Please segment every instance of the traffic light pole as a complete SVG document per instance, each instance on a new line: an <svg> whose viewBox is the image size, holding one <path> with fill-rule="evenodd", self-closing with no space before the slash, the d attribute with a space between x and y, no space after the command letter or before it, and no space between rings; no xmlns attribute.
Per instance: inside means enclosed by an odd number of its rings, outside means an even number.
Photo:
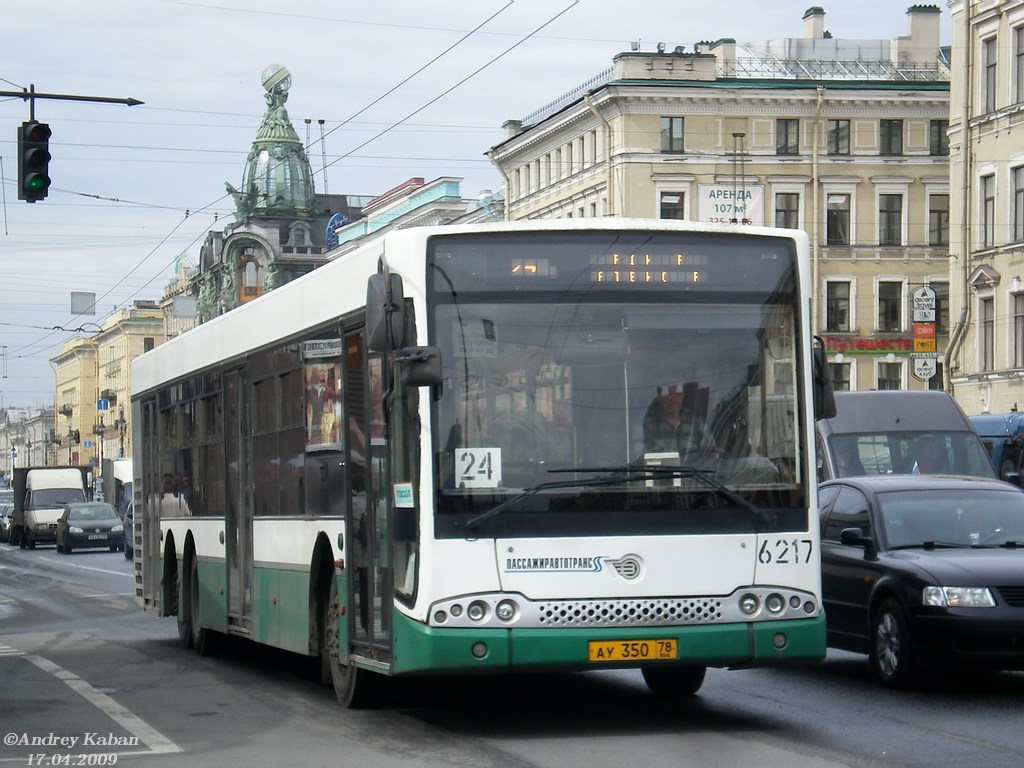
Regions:
<svg viewBox="0 0 1024 768"><path fill-rule="evenodd" d="M37 122L35 118L35 99L62 100L92 102L117 103L133 106L145 103L132 98L122 99L107 97L86 96L62 94L36 93L34 83L28 89L24 89L20 92L0 91L0 96L21 98L30 102L30 118L20 126L17 137L18 159L18 199L32 204L46 198L51 183L48 167L51 156L49 152L49 141L52 134L48 124Z"/></svg>
<svg viewBox="0 0 1024 768"><path fill-rule="evenodd" d="M0 96L7 97L20 98L30 102L30 120L35 120L35 99L94 102L124 104L129 107L144 104L144 102L131 98L124 99L120 98L42 93L36 93L34 83L29 88L18 91L0 91Z"/></svg>

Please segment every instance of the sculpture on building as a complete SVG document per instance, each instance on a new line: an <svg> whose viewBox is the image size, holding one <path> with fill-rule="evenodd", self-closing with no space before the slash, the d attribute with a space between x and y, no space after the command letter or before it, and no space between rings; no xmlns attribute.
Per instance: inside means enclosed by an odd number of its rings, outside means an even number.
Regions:
<svg viewBox="0 0 1024 768"><path fill-rule="evenodd" d="M233 265L226 264L222 270L223 276L220 293L220 304L222 311L228 311L237 306L238 300Z"/></svg>
<svg viewBox="0 0 1024 768"><path fill-rule="evenodd" d="M212 272L206 272L201 278L197 300L197 312L201 321L205 322L215 315L214 283L214 277Z"/></svg>

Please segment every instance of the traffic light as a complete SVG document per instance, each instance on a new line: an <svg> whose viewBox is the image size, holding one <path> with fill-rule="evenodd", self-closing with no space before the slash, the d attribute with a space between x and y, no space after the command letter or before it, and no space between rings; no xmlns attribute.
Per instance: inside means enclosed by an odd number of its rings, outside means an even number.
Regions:
<svg viewBox="0 0 1024 768"><path fill-rule="evenodd" d="M48 166L51 158L48 147L51 131L49 125L31 120L22 123L18 135L18 198L31 203L46 198L50 184Z"/></svg>

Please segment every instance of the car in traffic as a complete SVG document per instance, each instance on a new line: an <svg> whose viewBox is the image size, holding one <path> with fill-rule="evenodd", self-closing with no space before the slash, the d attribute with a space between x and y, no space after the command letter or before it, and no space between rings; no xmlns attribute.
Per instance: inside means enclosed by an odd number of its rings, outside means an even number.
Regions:
<svg viewBox="0 0 1024 768"><path fill-rule="evenodd" d="M0 503L0 542L6 542L10 540L10 533L13 522L12 519L14 506L12 502Z"/></svg>
<svg viewBox="0 0 1024 768"><path fill-rule="evenodd" d="M113 552L124 548L123 522L112 505L102 502L65 503L63 512L57 522L56 545L58 553L71 554L75 549L96 548L108 548Z"/></svg>
<svg viewBox="0 0 1024 768"><path fill-rule="evenodd" d="M926 671L951 669L1024 670L1024 490L1002 481L962 476L914 475L881 475L830 480L820 485L822 587L829 647L867 654L873 671L883 685L897 689L915 685Z"/></svg>
<svg viewBox="0 0 1024 768"><path fill-rule="evenodd" d="M992 478L996 476L986 449L974 428L960 407L949 394L938 390L875 390L835 393L836 415L816 422L818 479L822 481L835 478L862 475L903 474L955 474Z"/></svg>

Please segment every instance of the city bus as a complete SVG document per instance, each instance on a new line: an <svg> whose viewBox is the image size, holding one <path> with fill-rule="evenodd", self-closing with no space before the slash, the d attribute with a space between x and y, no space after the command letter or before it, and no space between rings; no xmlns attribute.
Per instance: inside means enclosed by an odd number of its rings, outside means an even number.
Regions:
<svg viewBox="0 0 1024 768"><path fill-rule="evenodd" d="M176 617L181 643L206 655L228 634L314 658L343 705L357 707L384 701L394 677L632 668L657 695L688 696L700 689L707 669L820 661L826 650L821 602L813 420L835 410L822 350L812 340L808 312L811 287L807 236L792 230L608 218L418 227L387 233L138 357L132 364L136 598L147 612ZM643 430L669 394L700 439L650 445Z"/></svg>

